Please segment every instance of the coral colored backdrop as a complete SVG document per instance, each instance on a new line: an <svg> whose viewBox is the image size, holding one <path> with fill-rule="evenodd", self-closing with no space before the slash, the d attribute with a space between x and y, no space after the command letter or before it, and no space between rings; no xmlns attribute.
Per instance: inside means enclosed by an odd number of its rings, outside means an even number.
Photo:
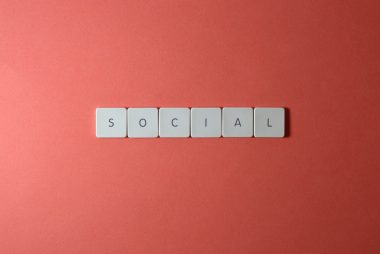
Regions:
<svg viewBox="0 0 380 254"><path fill-rule="evenodd" d="M250 253L380 253L380 45L380 1L344 1L267 0L259 1L186 1L182 0L140 1L18 1L0 0L0 254L73 253L140 253L205 253L209 254ZM283 106L289 109L289 137L281 139L95 139L95 107L129 107L150 106Z"/></svg>

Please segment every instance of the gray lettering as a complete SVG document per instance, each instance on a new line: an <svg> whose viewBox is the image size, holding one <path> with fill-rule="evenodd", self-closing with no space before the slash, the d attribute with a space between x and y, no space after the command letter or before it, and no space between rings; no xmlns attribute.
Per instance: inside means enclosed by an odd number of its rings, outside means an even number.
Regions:
<svg viewBox="0 0 380 254"><path fill-rule="evenodd" d="M109 121L110 125L109 123L108 127L113 127L114 125L114 121L113 123L114 119L112 118L110 118Z"/></svg>
<svg viewBox="0 0 380 254"><path fill-rule="evenodd" d="M147 123L146 119L142 118L139 120L139 123L140 127L144 127L148 124Z"/></svg>
<svg viewBox="0 0 380 254"><path fill-rule="evenodd" d="M272 127L272 126L269 121L269 118L267 118L267 127Z"/></svg>
<svg viewBox="0 0 380 254"><path fill-rule="evenodd" d="M178 127L178 124L175 124L174 121L178 121L178 119L177 118L173 118L171 122L172 126L174 127Z"/></svg>
<svg viewBox="0 0 380 254"><path fill-rule="evenodd" d="M237 118L234 125L236 128L236 126L240 126L241 128L241 123L239 118Z"/></svg>

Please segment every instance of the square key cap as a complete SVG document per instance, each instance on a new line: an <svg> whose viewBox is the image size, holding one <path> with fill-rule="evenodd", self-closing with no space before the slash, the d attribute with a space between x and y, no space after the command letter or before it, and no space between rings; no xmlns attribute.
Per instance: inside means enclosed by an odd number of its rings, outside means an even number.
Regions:
<svg viewBox="0 0 380 254"><path fill-rule="evenodd" d="M253 137L253 109L248 107L227 107L222 109L222 137Z"/></svg>
<svg viewBox="0 0 380 254"><path fill-rule="evenodd" d="M189 137L190 133L190 108L159 108L159 137Z"/></svg>
<svg viewBox="0 0 380 254"><path fill-rule="evenodd" d="M191 108L191 137L221 137L221 108Z"/></svg>
<svg viewBox="0 0 380 254"><path fill-rule="evenodd" d="M254 108L254 137L275 137L279 138L284 137L285 133L285 112L284 108Z"/></svg>
<svg viewBox="0 0 380 254"><path fill-rule="evenodd" d="M96 108L96 137L101 138L123 138L127 136L127 108Z"/></svg>
<svg viewBox="0 0 380 254"><path fill-rule="evenodd" d="M128 108L128 137L133 138L153 138L158 136L158 108Z"/></svg>

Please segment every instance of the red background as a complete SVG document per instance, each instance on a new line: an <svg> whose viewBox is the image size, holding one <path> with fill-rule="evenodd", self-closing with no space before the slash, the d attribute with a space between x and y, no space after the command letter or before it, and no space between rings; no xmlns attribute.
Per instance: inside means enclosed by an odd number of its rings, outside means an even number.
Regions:
<svg viewBox="0 0 380 254"><path fill-rule="evenodd" d="M207 1L14 1L0 0L0 253L219 253L380 253L380 169L380 87L380 1ZM289 109L289 137L281 139L95 139L95 107L128 107L151 106L283 106Z"/></svg>

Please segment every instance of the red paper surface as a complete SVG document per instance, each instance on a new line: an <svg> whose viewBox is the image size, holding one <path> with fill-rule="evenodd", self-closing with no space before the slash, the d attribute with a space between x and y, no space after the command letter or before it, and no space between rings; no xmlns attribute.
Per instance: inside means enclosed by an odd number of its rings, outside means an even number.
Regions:
<svg viewBox="0 0 380 254"><path fill-rule="evenodd" d="M79 253L83 254L110 253L218 253L380 253L380 113L380 1L357 1L208 1L13 1L1 0L0 8L0 253ZM276 106L288 108L288 137L283 139L95 139L95 107L146 107L247 106Z"/></svg>

